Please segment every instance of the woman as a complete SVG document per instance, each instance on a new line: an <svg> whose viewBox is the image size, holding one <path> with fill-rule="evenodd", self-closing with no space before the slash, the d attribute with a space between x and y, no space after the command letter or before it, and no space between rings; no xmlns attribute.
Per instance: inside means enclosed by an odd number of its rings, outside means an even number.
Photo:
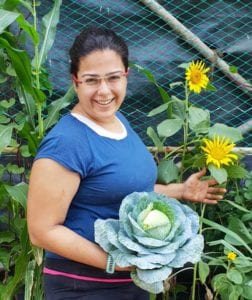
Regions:
<svg viewBox="0 0 252 300"><path fill-rule="evenodd" d="M117 218L121 201L127 195L136 191L155 191L178 199L215 204L226 190L212 187L217 183L213 180L200 181L205 172L201 171L192 175L182 184L161 185L155 184L157 173L155 162L145 146L122 114L118 111L125 98L128 72L128 48L124 41L111 30L93 28L84 30L76 38L70 51L71 73L78 100L71 113L64 116L42 141L32 168L28 198L28 225L31 242L46 250L46 255L44 272L45 292L46 300L78 299L101 300L111 299L147 300L149 296L147 292L136 287L130 278L131 265L127 268L115 267L115 271L111 274L109 257L94 241L94 223L97 218Z"/></svg>

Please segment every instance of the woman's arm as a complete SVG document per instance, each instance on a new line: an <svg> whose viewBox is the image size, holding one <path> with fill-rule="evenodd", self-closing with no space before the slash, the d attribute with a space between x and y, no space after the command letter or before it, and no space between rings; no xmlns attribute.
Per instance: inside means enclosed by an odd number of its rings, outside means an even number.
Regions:
<svg viewBox="0 0 252 300"><path fill-rule="evenodd" d="M31 242L35 245L72 260L106 270L107 253L102 250L99 246L82 237L63 225L68 209L80 183L80 178L78 174L70 171L54 161L49 159L39 159L33 164L29 186L28 199L27 217L29 234ZM127 270L127 268L115 268L118 270Z"/></svg>
<svg viewBox="0 0 252 300"><path fill-rule="evenodd" d="M194 202L199 202L209 204L217 204L219 200L223 199L223 195L226 191L226 189L217 187L214 186L218 183L213 179L208 179L202 180L201 177L205 175L206 171L205 169L193 174L183 183L174 183L166 185L156 184L154 188L155 192L161 193L173 198Z"/></svg>

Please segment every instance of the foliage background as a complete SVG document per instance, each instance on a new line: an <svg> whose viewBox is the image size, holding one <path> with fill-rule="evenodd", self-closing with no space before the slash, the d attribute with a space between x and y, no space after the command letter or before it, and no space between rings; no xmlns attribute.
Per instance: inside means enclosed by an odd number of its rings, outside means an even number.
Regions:
<svg viewBox="0 0 252 300"><path fill-rule="evenodd" d="M183 75L177 67L180 63L188 62L194 59L204 59L199 53L184 41L162 20L139 1L131 0L121 0L117 1L107 0L78 0L63 0L60 15L60 21L58 25L55 42L49 54L48 61L48 68L54 87L54 91L51 100L64 95L70 84L70 78L68 68L68 50L74 38L81 28L90 25L96 25L109 27L115 30L128 41L131 61L151 70L159 84L169 91L169 83L181 80ZM226 1L191 1L161 0L157 1L212 49L215 49L226 62L237 67L240 74L248 80L252 80L252 2L248 0L244 1L236 1L232 0ZM251 118L252 110L252 98L251 94L246 93L213 66L211 80L217 89L216 93L206 93L200 96L194 95L190 101L211 111L213 123L219 122L234 127L240 126ZM146 134L146 127L154 126L160 122L157 118L148 118L147 113L153 108L160 104L161 99L157 91L143 75L132 69L129 80L128 96L122 109L127 116L133 126L143 139L147 145L152 145L151 141ZM43 0L38 12L42 17L51 7L52 0ZM252 146L252 135L248 131L239 146ZM175 135L166 142L170 145L176 145L179 137Z"/></svg>

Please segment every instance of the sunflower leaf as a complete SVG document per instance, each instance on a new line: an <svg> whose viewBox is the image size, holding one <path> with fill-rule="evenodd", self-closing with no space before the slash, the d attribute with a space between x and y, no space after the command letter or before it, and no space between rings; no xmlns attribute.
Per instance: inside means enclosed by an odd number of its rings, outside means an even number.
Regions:
<svg viewBox="0 0 252 300"><path fill-rule="evenodd" d="M226 181L227 181L227 175L228 177L227 171L223 168L219 168L213 165L214 164L209 164L208 167L209 170L214 179L220 184L221 184Z"/></svg>

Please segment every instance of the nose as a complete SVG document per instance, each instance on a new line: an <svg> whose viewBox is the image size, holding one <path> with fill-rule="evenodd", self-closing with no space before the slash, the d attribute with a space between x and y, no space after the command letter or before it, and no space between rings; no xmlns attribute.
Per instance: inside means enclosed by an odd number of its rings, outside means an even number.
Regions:
<svg viewBox="0 0 252 300"><path fill-rule="evenodd" d="M102 78L101 80L100 78L100 83L98 89L98 93L101 94L106 94L110 92L110 88L106 80L104 79L106 78Z"/></svg>

